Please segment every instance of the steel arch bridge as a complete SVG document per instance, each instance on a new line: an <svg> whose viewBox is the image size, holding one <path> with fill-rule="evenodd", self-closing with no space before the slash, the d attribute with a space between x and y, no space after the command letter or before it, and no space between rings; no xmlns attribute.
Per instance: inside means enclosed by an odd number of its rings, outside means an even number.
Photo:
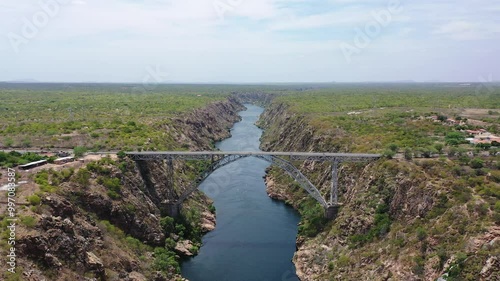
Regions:
<svg viewBox="0 0 500 281"><path fill-rule="evenodd" d="M382 156L378 154L361 154L339 153L318 153L296 152L251 152L237 151L233 152L211 151L191 152L169 151L162 152L128 152L127 154L133 161L167 161L173 171L173 166L172 161L177 160L201 160L210 161L210 165L193 181L173 205L177 206L181 206L182 202L198 189L199 185L211 175L215 171L227 165L237 161L243 158L254 157L267 161L272 165L280 168L288 174L313 198L325 208L327 217L335 217L339 206L338 199L338 168L340 163L347 162L366 162L376 160ZM329 200L326 200L315 185L292 164L291 161L308 161L331 162L332 166L332 181Z"/></svg>

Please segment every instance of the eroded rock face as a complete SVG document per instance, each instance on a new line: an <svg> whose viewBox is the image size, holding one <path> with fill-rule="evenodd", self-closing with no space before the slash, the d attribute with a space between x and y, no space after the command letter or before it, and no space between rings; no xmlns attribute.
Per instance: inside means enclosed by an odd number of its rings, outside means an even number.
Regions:
<svg viewBox="0 0 500 281"><path fill-rule="evenodd" d="M182 256L189 257L194 255L195 254L191 252L191 250L193 247L193 245L191 241L189 240L178 241L177 243L174 250L179 254Z"/></svg>
<svg viewBox="0 0 500 281"><path fill-rule="evenodd" d="M144 275L138 272L134 272L136 271L129 273L127 277L123 280L128 281L148 281Z"/></svg>
<svg viewBox="0 0 500 281"><path fill-rule="evenodd" d="M480 273L480 276L485 280L495 280L495 279L500 277L500 258L498 257L490 257L486 262Z"/></svg>
<svg viewBox="0 0 500 281"><path fill-rule="evenodd" d="M153 246L163 246L166 237L159 223L160 218L165 215L162 209L164 202L175 201L183 188L189 184L180 177L173 177L166 173L166 167L161 163L147 162L150 182L145 183L137 166L133 161L127 161L125 172L112 165L106 168L110 170L108 177L120 179L120 198L111 199L107 194L107 188L96 183L100 174L91 173L90 184L83 186L74 182L65 182L59 189L58 193L42 198L42 206L37 225L30 230L18 236L19 263L24 269L23 280L107 280L106 271L113 272L114 280L140 281L145 280L170 280L179 277L173 272L169 272L166 277L160 273L146 276L144 272L150 265L141 264L138 257L145 254L150 261L154 258L146 253L135 253L129 249L123 249L123 238L118 242L117 236L125 234ZM169 125L162 128L178 142L192 150L210 150L214 142L229 136L229 130L233 123L239 120L237 112L243 109L243 105L232 99L215 103L187 114L173 118ZM201 196L191 203L207 208L202 214L202 231L212 231L215 226L215 216L208 211L209 200ZM190 250L194 247L190 241L180 241L176 250L187 256L193 255ZM48 279L41 273L49 268L55 278ZM184 171L186 167L178 163L174 165L177 171ZM117 235L118 229L124 233ZM93 278L81 276L94 276Z"/></svg>
<svg viewBox="0 0 500 281"><path fill-rule="evenodd" d="M55 194L53 195L42 198L42 203L47 205L51 207L52 209L52 213L54 216L58 216L64 218L72 218L75 212L75 211L71 202L60 196Z"/></svg>
<svg viewBox="0 0 500 281"><path fill-rule="evenodd" d="M174 120L174 129L169 128L168 130L172 131L177 141L187 147L192 151L201 150L210 150L214 141L221 140L230 136L230 129L234 123L241 119L237 113L245 108L233 97L224 102L220 102L214 103L206 107L198 109L182 118L178 118Z"/></svg>
<svg viewBox="0 0 500 281"><path fill-rule="evenodd" d="M435 253L430 251L431 246L435 250L440 242L429 236L424 243L415 238L415 230L411 233L399 233L388 228L379 229L379 238L359 247L352 247L351 239L355 235L364 235L374 228L375 222L376 207L383 203L392 222L391 227L395 225L401 228L420 223L436 205L443 189L437 178L432 178L424 168L415 163L401 160L375 162L365 166L349 165L342 165L340 169L339 186L343 205L336 220L314 237L297 237L297 251L293 259L299 278L303 281L330 280L435 280L444 274L444 270L450 263L443 265ZM297 115L287 110L287 104L275 103L268 107L260 119L260 126L265 129L262 145L262 150L275 151L317 151L344 152L348 151L346 145L335 141L336 136L344 136L345 132L337 128L323 128L323 131L309 124L307 117ZM493 246L499 234L496 226L485 226L484 235L471 238L466 253L481 260L482 272L476 272L478 280L495 280L499 275L498 256L479 257L475 256L481 248ZM320 190L322 194L328 195L331 182L331 166L327 163L303 162L299 168ZM296 196L290 188L268 174L266 178L267 190L270 197L288 202L296 207L304 200L302 196ZM419 255L426 255L425 261L418 270L423 272L419 275L414 272L416 262L413 258ZM395 241L406 244L394 247ZM466 206L457 206L458 210ZM429 234L432 229L425 229Z"/></svg>
<svg viewBox="0 0 500 281"><path fill-rule="evenodd" d="M90 252L86 252L86 259L85 261L88 268L95 272L101 279L104 279L105 274L104 270L104 266L100 258L95 255L94 253Z"/></svg>
<svg viewBox="0 0 500 281"><path fill-rule="evenodd" d="M216 220L215 215L207 211L206 211L201 214L202 218L201 229L202 227L202 232L209 232L215 229L216 224Z"/></svg>
<svg viewBox="0 0 500 281"><path fill-rule="evenodd" d="M85 272L94 272L96 277L103 278L104 270L104 266L98 266L95 255L91 256L90 263L87 252L94 248L98 248L102 241L102 237L99 228L93 226L85 223L75 223L68 218L63 219L60 217L49 216L43 215L38 223L38 227L42 230L37 234L31 234L20 238L18 242L18 248L21 254L41 263L45 266L57 270L61 270L66 263L71 262L75 270Z"/></svg>

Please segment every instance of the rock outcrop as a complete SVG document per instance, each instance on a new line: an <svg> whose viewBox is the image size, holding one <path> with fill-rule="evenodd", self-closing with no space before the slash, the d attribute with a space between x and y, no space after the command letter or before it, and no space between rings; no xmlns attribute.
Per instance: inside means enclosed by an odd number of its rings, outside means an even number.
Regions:
<svg viewBox="0 0 500 281"><path fill-rule="evenodd" d="M191 241L188 240L178 241L175 247L175 251L179 254L185 257L190 257L194 255L195 253L192 252L193 245Z"/></svg>
<svg viewBox="0 0 500 281"><path fill-rule="evenodd" d="M303 281L332 280L435 280L451 267L463 261L453 258L458 251L447 250L439 243L448 243L442 239L466 240L464 216L468 212L461 203L448 204L448 194L454 192L453 185L443 180L431 167L436 164L413 161L383 159L369 165L343 164L340 169L339 185L340 199L343 204L335 221L323 224L319 232L297 237L297 251L293 259L299 278ZM262 140L262 149L272 151L350 152L344 142L339 140L347 134L340 128L314 126L308 117L299 115L290 110L286 104L274 101L266 109L259 123L265 131ZM499 277L498 257L481 253L481 248L491 253L498 248L495 243L495 226L484 225L484 234L472 240L477 246L461 249L477 264L476 280L494 280ZM269 197L285 201L304 213L311 212L303 208L310 199L300 189L289 186L283 181L279 170L273 170L266 178ZM329 196L331 173L329 164L305 162L299 168L320 190L323 195ZM300 228L309 227L313 222L303 218ZM451 220L444 228L442 220ZM450 209L441 217L445 207ZM452 244L447 248L457 248ZM445 162L438 165L449 165ZM470 230L477 233L482 231Z"/></svg>
<svg viewBox="0 0 500 281"><path fill-rule="evenodd" d="M83 180L64 180L57 187L57 192L42 196L40 205L34 207L35 224L31 228L18 232L17 247L19 251L18 270L22 273L24 280L128 280L132 281L153 280L182 280L173 273L165 275L161 273L151 274L150 269L153 258L142 243L153 247L165 245L165 233L160 224L160 218L165 217L164 202L174 201L190 182L182 173L189 172L191 168L182 163L174 164L180 176L169 174L163 162L149 162L144 165L149 180L145 181L143 171L133 161L125 159L118 164L99 164L99 167L87 167L85 172L80 175ZM179 144L179 148L187 148L191 150L211 150L214 142L229 136L231 125L241 119L237 113L244 108L236 99L230 97L227 101L215 102L204 107L183 115L175 117L158 128L163 130ZM199 224L204 233L215 229L215 217L208 209L211 201L202 194L198 194L186 204L186 209L193 205L202 210ZM177 242L176 249L181 256L192 256L196 248L189 240ZM115 196L110 196L111 185L102 179L119 179L119 186L114 188Z"/></svg>

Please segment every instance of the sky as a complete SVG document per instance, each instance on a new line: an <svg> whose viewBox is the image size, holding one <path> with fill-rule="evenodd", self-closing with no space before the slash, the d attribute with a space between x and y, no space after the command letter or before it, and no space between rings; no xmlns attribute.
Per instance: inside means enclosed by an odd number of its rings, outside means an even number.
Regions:
<svg viewBox="0 0 500 281"><path fill-rule="evenodd" d="M430 82L487 82L500 80L500 0L453 1L403 0L146 0L0 0L0 81L14 81L32 79L43 82L221 83L405 81Z"/></svg>

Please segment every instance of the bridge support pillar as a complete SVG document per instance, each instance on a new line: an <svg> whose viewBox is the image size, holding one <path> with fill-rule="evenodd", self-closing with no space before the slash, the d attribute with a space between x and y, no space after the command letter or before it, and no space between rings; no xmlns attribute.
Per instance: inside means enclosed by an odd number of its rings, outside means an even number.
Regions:
<svg viewBox="0 0 500 281"><path fill-rule="evenodd" d="M325 217L329 220L335 220L338 214L338 213L340 206L341 205L328 205L325 211Z"/></svg>
<svg viewBox="0 0 500 281"><path fill-rule="evenodd" d="M182 208L182 204L178 203L173 203L169 202L164 204L164 211L169 217L176 218L179 216Z"/></svg>
<svg viewBox="0 0 500 281"><path fill-rule="evenodd" d="M332 182L330 194L330 204L337 204L338 202L338 167L340 162L338 159L334 159L332 162Z"/></svg>

